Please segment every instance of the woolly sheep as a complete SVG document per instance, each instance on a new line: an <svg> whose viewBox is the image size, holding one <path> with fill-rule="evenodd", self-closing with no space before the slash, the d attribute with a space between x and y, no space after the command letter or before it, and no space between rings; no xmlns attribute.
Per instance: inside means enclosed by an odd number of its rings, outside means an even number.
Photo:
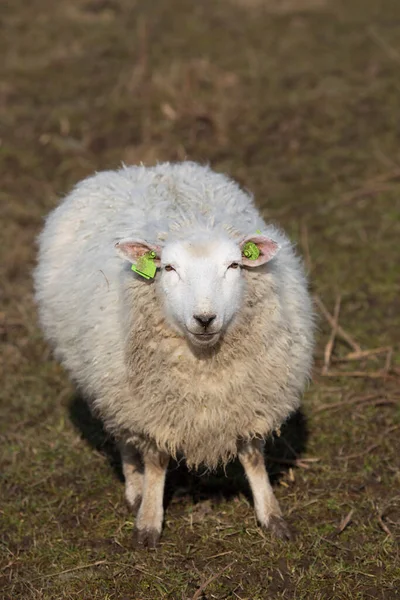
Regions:
<svg viewBox="0 0 400 600"><path fill-rule="evenodd" d="M228 177L194 163L185 162L152 167L134 166L98 173L80 183L49 216L39 240L39 260L35 275L36 296L42 327L58 358L87 397L93 410L101 417L107 430L116 438L121 452L127 501L137 513L135 532L137 544L155 546L162 530L164 481L170 457L184 456L189 468L205 467L212 470L238 456L243 466L253 494L256 515L260 524L282 538L291 537L270 484L263 459L263 440L282 424L296 408L310 372L313 341L313 314L302 265L285 234L263 221L250 196ZM153 265L158 271L148 280L131 269L144 270Z"/></svg>

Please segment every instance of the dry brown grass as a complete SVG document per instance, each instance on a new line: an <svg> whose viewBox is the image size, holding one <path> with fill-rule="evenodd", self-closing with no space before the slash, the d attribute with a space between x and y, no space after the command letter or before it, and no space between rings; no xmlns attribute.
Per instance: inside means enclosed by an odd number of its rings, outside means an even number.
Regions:
<svg viewBox="0 0 400 600"><path fill-rule="evenodd" d="M0 98L1 137L0 328L1 544L0 597L6 599L206 599L394 599L399 597L400 473L399 410L400 338L399 297L400 229L398 124L400 120L398 73L400 7L397 0L314 1L288 0L214 2L101 0L14 2L2 7ZM171 470L165 528L160 548L155 552L139 553L131 548L133 519L123 501L123 490L111 445L51 356L37 327L30 274L35 261L35 239L45 215L76 182L93 171L141 161L178 160L185 158L210 162L215 169L227 172L253 191L264 216L284 227L305 255L314 293L322 300L314 381L304 400L303 414L292 420L268 450L268 464L278 496L297 535L296 542L283 545L257 529L241 472L233 465L230 475L194 478L181 470ZM327 371L333 378L321 376L325 352ZM339 294L341 299L335 325L334 306ZM349 377L351 371L361 372L362 377Z"/></svg>

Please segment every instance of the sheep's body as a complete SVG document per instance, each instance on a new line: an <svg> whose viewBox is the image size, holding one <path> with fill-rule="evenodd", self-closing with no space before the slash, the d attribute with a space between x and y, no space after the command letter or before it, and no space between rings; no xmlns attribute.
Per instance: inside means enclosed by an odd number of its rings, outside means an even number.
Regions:
<svg viewBox="0 0 400 600"><path fill-rule="evenodd" d="M255 438L265 438L296 409L310 370L313 338L312 312L302 267L286 237L273 227L265 224L250 197L228 178L193 163L167 164L152 168L134 167L98 174L80 183L49 217L40 239L39 265L36 271L36 293L42 325L59 358L88 397L102 418L108 430L125 443L130 442L143 453L152 448L170 455L184 454L189 467L203 465L213 468L237 455L242 444ZM245 289L240 309L217 345L210 349L193 348L165 315L165 300L158 284L158 276L149 282L136 275L114 250L115 242L122 238L132 237L163 245L195 238L197 234L212 237L224 236L236 242L258 231L278 242L281 249L271 263L256 269L243 269Z"/></svg>

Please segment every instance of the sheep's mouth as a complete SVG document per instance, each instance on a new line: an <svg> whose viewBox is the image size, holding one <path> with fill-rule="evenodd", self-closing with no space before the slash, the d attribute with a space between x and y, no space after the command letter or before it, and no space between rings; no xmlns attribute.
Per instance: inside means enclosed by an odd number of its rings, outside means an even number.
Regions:
<svg viewBox="0 0 400 600"><path fill-rule="evenodd" d="M215 344L218 340L220 336L221 331L213 332L202 332L196 333L189 331L189 335L191 340L195 345L199 345L204 346L208 345L210 346Z"/></svg>

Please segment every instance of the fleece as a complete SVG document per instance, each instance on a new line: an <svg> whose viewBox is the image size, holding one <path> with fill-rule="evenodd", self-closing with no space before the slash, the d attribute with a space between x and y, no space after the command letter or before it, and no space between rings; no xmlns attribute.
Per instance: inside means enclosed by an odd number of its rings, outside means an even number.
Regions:
<svg viewBox="0 0 400 600"><path fill-rule="evenodd" d="M49 216L39 240L39 256L35 276L36 297L42 327L58 358L69 372L107 428L116 438L134 443L141 451L152 445L174 457L183 455L190 468L204 467L213 469L235 457L241 444L254 438L264 438L281 425L298 406L311 369L314 332L313 310L302 263L285 234L263 220L251 195L226 176L196 163L185 162L176 164L164 163L154 167L134 166L98 173L78 184ZM238 242L257 231L279 243L280 250L269 263L253 269L243 268L245 290L242 303L234 320L213 348L193 348L182 335L171 327L165 317L165 303L157 276L149 281L137 275L114 249L120 239L136 238L162 247L169 243L205 236L211 240L226 236Z"/></svg>

